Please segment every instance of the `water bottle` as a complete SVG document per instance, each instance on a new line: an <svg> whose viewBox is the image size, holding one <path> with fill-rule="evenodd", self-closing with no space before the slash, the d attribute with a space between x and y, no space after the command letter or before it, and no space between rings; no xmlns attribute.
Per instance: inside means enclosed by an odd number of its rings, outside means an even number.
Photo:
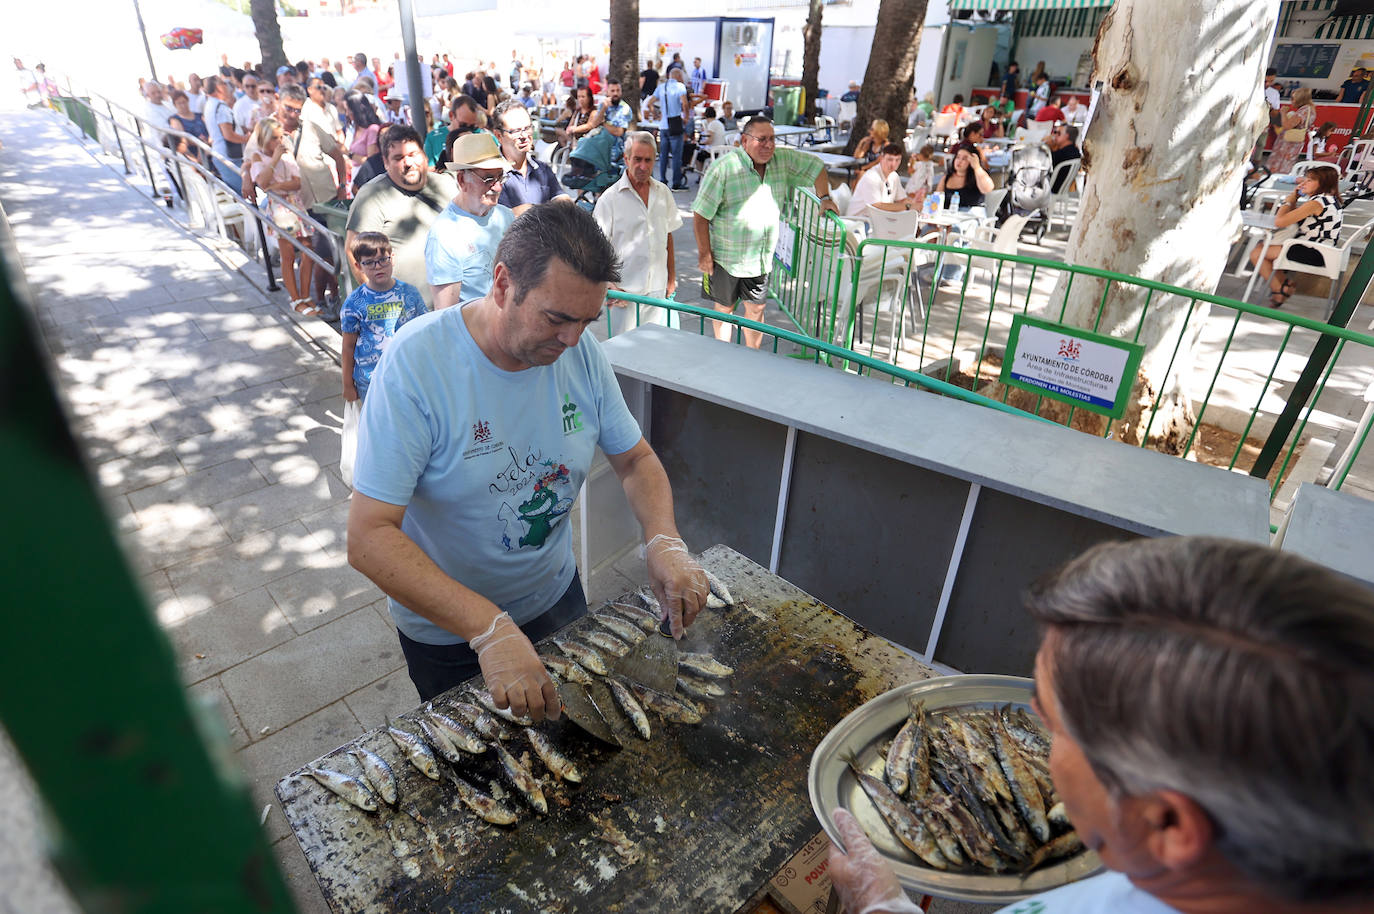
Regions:
<svg viewBox="0 0 1374 914"><path fill-rule="evenodd" d="M943 194L937 190L931 194L928 198L930 202L930 213L936 213L941 209L943 204Z"/></svg>
<svg viewBox="0 0 1374 914"><path fill-rule="evenodd" d="M956 212L959 210L960 198L958 191L954 191L951 196L949 207L951 210Z"/></svg>

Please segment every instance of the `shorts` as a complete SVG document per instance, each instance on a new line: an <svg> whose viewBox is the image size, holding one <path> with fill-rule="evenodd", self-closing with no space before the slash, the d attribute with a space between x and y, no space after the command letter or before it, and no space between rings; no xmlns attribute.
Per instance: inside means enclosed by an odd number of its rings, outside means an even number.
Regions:
<svg viewBox="0 0 1374 914"><path fill-rule="evenodd" d="M710 300L733 309L740 300L753 303L762 303L766 301L768 274L751 277L736 277L729 273L720 265L716 263L710 276L704 277L703 291Z"/></svg>

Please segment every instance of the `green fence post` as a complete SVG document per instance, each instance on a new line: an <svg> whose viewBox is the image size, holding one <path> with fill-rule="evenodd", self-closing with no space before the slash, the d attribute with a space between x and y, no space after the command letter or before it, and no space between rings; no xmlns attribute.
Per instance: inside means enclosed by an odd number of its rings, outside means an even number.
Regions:
<svg viewBox="0 0 1374 914"><path fill-rule="evenodd" d="M1250 472L1253 477L1266 478L1305 406L1336 347L1337 338L1324 334L1317 342L1285 405ZM1367 245L1329 321L1331 325L1345 329L1374 275L1374 242Z"/></svg>

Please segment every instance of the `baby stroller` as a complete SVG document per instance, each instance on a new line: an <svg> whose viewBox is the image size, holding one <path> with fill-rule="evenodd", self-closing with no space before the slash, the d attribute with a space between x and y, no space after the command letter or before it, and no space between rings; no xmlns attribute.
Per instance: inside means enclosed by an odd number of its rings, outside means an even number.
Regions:
<svg viewBox="0 0 1374 914"><path fill-rule="evenodd" d="M577 203L590 211L599 194L613 185L620 177L622 170L612 159L618 139L604 129L598 129L584 136L576 145L569 157L568 169L561 181L568 188L577 192Z"/></svg>
<svg viewBox="0 0 1374 914"><path fill-rule="evenodd" d="M1014 147L1011 152L1007 193L997 214L998 226L1010 215L1024 215L1029 217L1023 229L1035 233L1035 243L1040 244L1048 228L1047 208L1052 200L1050 181L1053 164L1052 158L1046 146L1037 143Z"/></svg>

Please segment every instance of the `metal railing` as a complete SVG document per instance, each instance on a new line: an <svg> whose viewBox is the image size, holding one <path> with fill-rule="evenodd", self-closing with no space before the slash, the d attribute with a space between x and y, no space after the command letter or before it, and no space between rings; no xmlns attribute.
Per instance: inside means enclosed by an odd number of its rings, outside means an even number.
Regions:
<svg viewBox="0 0 1374 914"><path fill-rule="evenodd" d="M1077 405L1058 406L1055 419L1041 416L1045 396L1012 390L984 372L1004 354L1013 314L1025 314L1131 341L1156 340L1155 351L1168 354L1152 365L1157 378L1177 378L1187 422L1186 432L1164 442L1160 433L1171 390L1163 384L1142 399L1127 442L1267 478L1272 501L1300 456L1336 460L1326 477L1331 488L1342 487L1369 435L1370 415L1359 418L1359 394L1374 378L1374 337L1344 327L1370 277L1356 270L1333 324L1178 286L1095 268L956 245L856 238L847 223L820 209L820 200L801 189L783 210L797 233L790 271L775 265L769 292L798 331L786 331L675 302L618 295L613 296L694 316L703 334L708 320L722 320L772 335L775 353L783 341L796 349L790 355L988 405L993 404L1071 427L1090 427L1105 438L1121 438L1125 424L1100 418L1084 421ZM1070 304L1083 299L1096 304L1075 320ZM1126 312L1126 301L1132 318L1104 328L1106 316ZM985 284L972 282L977 270L986 275L986 295L973 294ZM967 351L969 366L961 371L960 356Z"/></svg>
<svg viewBox="0 0 1374 914"><path fill-rule="evenodd" d="M77 108L89 113L95 125L97 142L108 152L119 156L126 175L142 174L154 199L162 199L176 212L178 198L188 228L194 229L196 221L249 251L248 237L236 241L227 229L233 221L254 221L257 246L267 280L266 287L270 292L279 289L274 272L265 222L279 239L286 239L300 257L308 259L337 278L341 299L354 284L345 256L343 236L318 221L310 212L275 193L257 187L254 192L264 198L261 205L241 195L242 184L232 188L216 169L238 176L241 170L230 160L190 133L151 124L131 111L96 93L61 97L62 108L70 120L88 136L90 131L77 115ZM338 255L332 263L295 237L294 231L281 228L262 207L272 203L294 214L303 228L328 234ZM165 144L167 136L186 141L201 156L198 160L179 154ZM238 215L226 219L222 206L238 206ZM215 169L207 168L205 162L215 162ZM153 162L157 161L162 172L155 169ZM196 187L191 181L204 183Z"/></svg>

